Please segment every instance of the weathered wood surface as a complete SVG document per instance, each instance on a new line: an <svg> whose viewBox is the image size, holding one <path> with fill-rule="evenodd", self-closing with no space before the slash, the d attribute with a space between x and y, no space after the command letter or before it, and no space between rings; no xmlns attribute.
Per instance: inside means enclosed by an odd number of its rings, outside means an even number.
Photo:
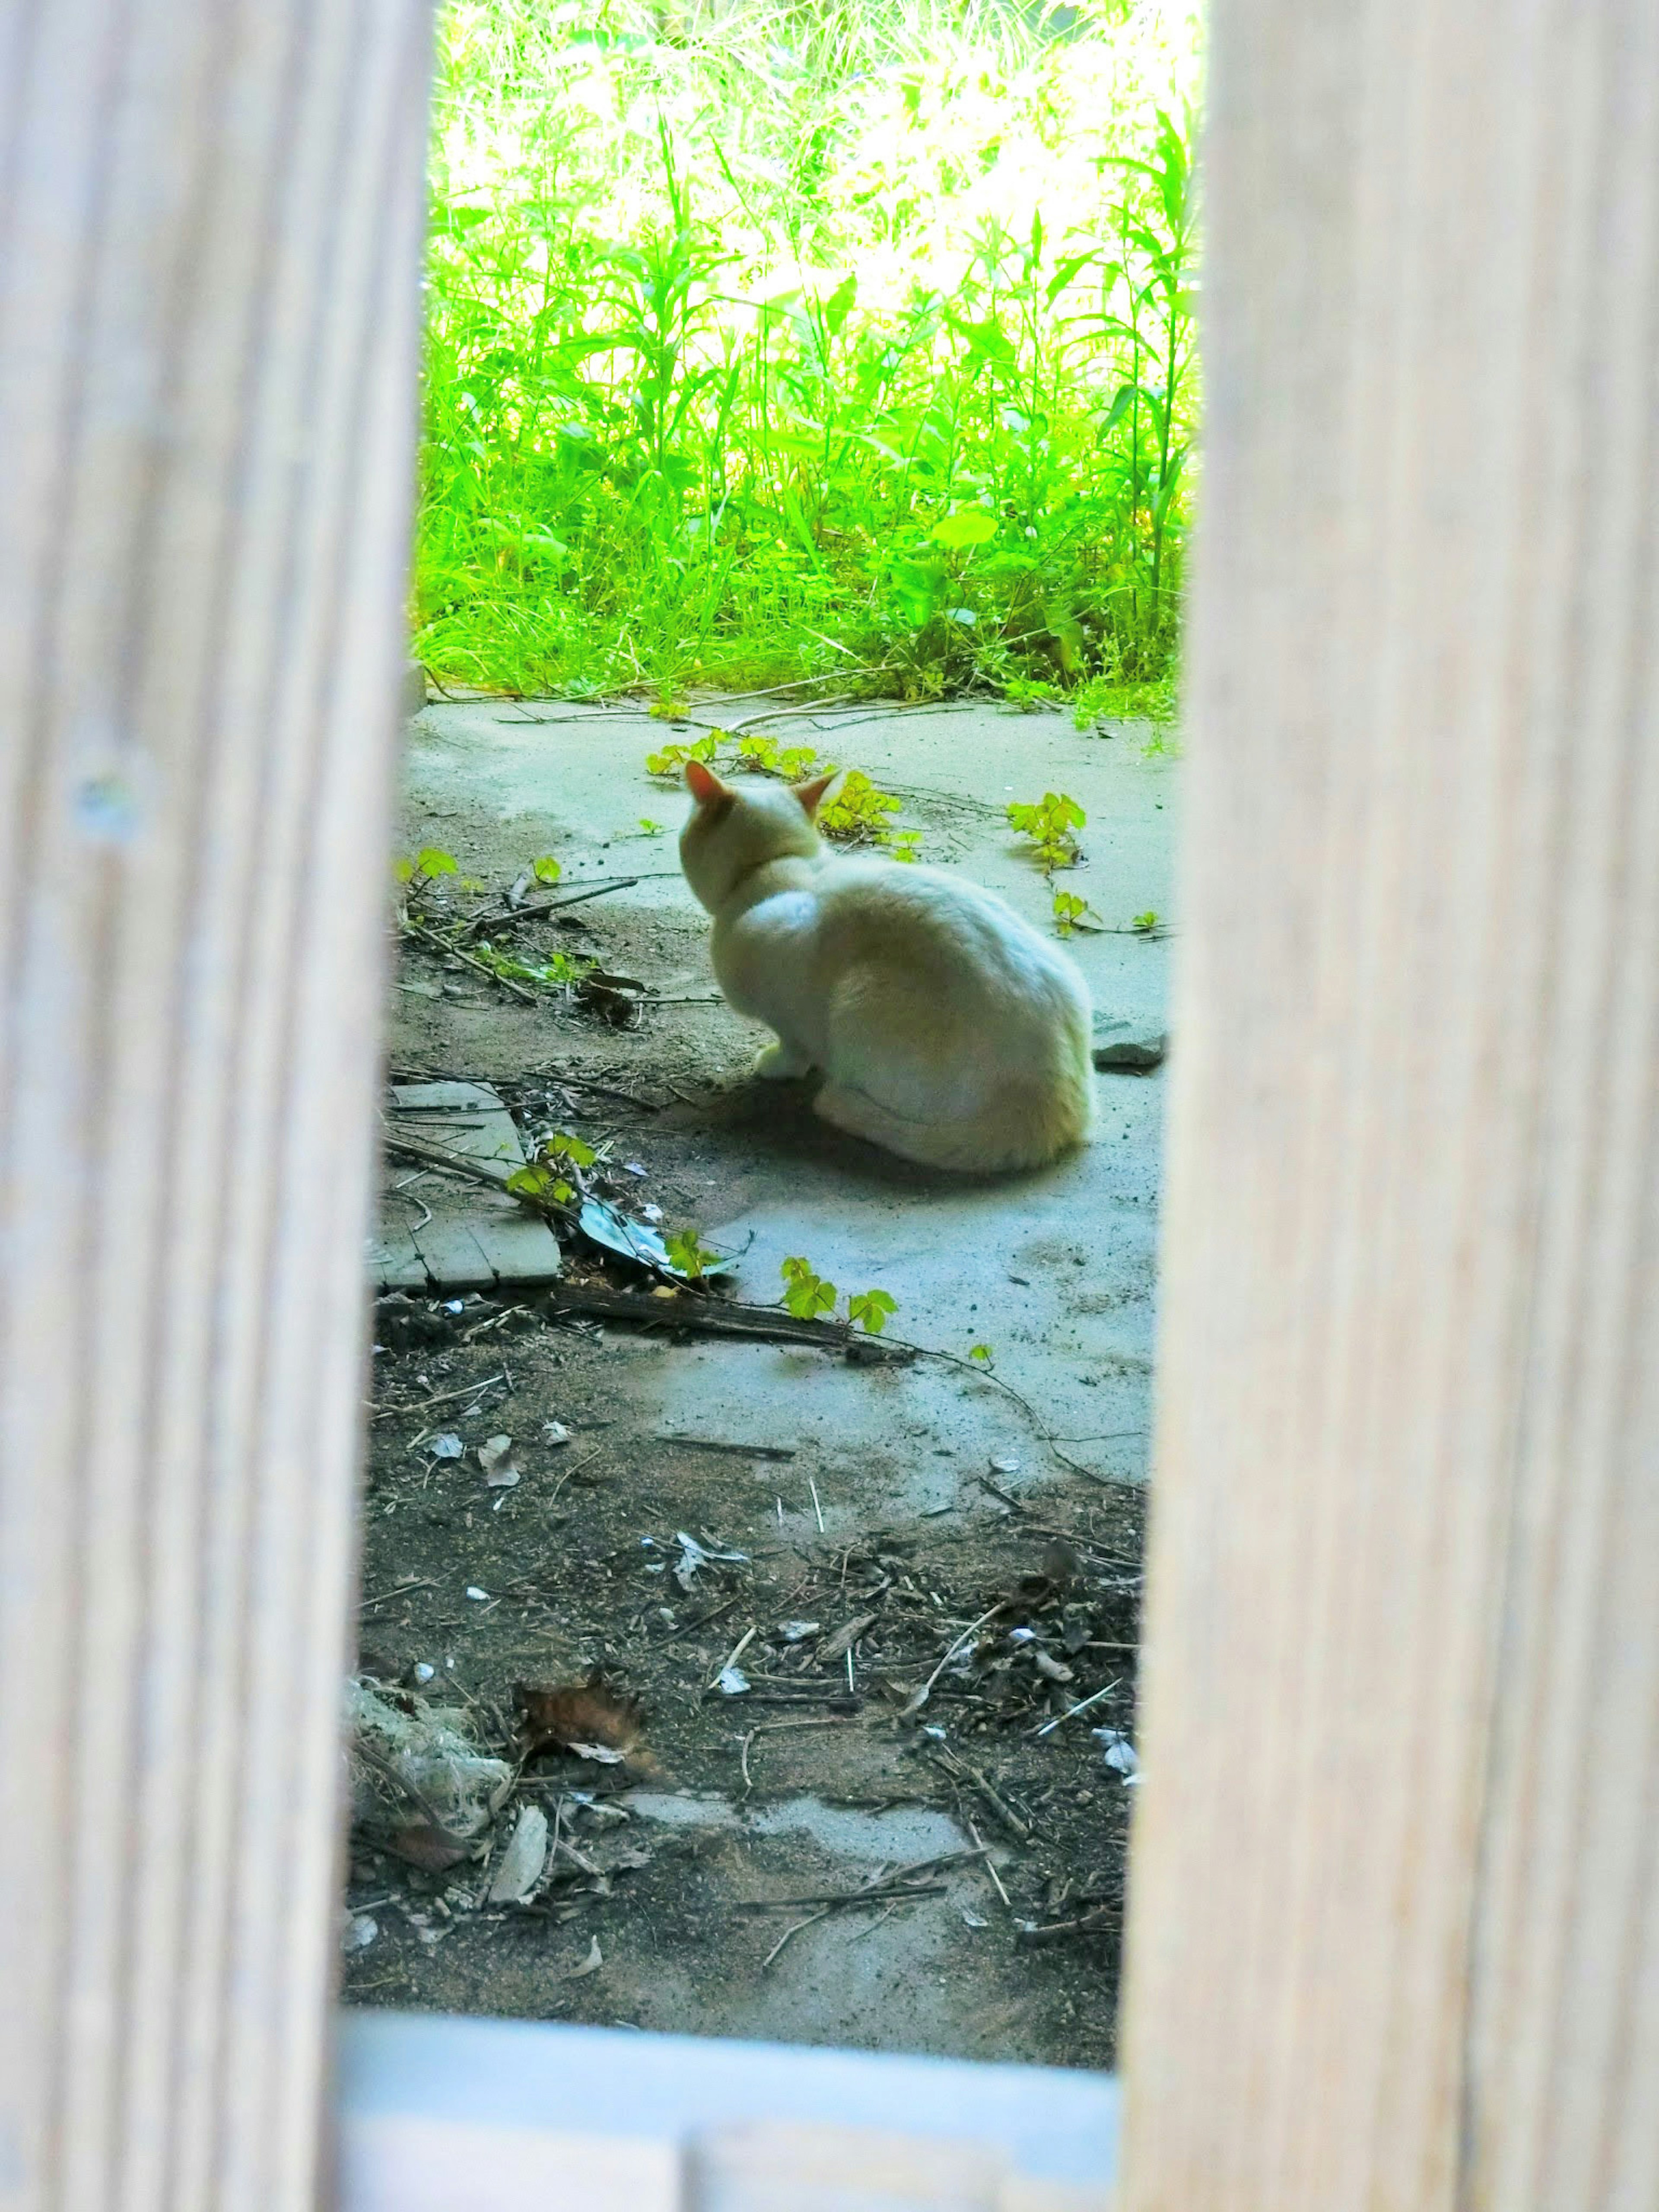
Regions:
<svg viewBox="0 0 1659 2212"><path fill-rule="evenodd" d="M1209 140L1208 448L1190 670L1189 803L1173 1089L1143 1800L1131 1883L1126 2212L1650 2212L1659 2194L1659 11L1632 0L1361 7L1348 0L1217 0Z"/></svg>
<svg viewBox="0 0 1659 2212"><path fill-rule="evenodd" d="M337 1705L348 1614L389 811L410 485L428 22L422 0L69 0L0 9L0 2204L11 2212L296 2212L313 2202L334 1920Z"/></svg>
<svg viewBox="0 0 1659 2212"><path fill-rule="evenodd" d="M398 1174L382 1177L379 1220L369 1249L370 1275L381 1290L466 1291L548 1283L562 1273L561 1249L552 1230L506 1192L489 1189L477 1177L459 1180L438 1168L424 1172L399 1158ZM386 1129L394 1140L432 1146L434 1160L446 1152L483 1164L505 1176L526 1163L523 1144L508 1109L492 1086L475 1082L449 1081L391 1085Z"/></svg>

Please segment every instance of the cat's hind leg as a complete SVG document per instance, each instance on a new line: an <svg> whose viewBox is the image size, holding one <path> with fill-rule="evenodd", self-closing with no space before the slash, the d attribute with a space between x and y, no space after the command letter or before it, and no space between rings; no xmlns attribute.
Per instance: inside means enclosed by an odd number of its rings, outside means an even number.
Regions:
<svg viewBox="0 0 1659 2212"><path fill-rule="evenodd" d="M813 1100L813 1113L833 1126L908 1158L928 1164L939 1164L935 1149L935 1133L929 1124L905 1122L864 1091L826 1079Z"/></svg>
<svg viewBox="0 0 1659 2212"><path fill-rule="evenodd" d="M801 1077L810 1073L812 1062L786 1041L780 1039L763 1048L753 1062L753 1074L764 1080L781 1081Z"/></svg>

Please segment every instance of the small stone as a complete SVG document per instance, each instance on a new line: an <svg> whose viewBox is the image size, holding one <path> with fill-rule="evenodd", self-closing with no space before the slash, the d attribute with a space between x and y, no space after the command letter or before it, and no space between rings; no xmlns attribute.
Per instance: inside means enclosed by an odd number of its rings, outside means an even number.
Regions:
<svg viewBox="0 0 1659 2212"><path fill-rule="evenodd" d="M1092 1023L1092 1059L1097 1070L1136 1072L1158 1066L1168 1054L1168 1032L1121 1020L1109 1020L1097 1012Z"/></svg>
<svg viewBox="0 0 1659 2212"><path fill-rule="evenodd" d="M372 1915L365 1912L349 1916L342 1934L342 1948L349 1954L364 1950L374 1942L380 1932L378 1923Z"/></svg>

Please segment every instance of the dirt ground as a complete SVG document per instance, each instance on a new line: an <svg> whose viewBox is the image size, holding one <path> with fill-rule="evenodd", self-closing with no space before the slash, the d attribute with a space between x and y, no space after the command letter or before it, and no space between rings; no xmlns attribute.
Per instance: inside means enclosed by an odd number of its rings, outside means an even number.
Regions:
<svg viewBox="0 0 1659 2212"><path fill-rule="evenodd" d="M483 1749L518 1757L520 1686L603 1680L639 1704L643 1744L623 1765L552 1749L525 1762L480 1858L440 1869L410 1863L385 1818L360 1825L352 1843L343 1984L347 2001L1094 2067L1109 2066L1133 1752L1161 1077L1102 1076L1102 1129L1073 1167L969 1190L879 1157L812 1120L801 1086L757 1086L744 1073L759 1035L712 998L701 917L678 880L672 838L684 805L643 775L642 752L668 734L640 715L570 715L556 733L526 734L545 712L489 705L428 709L414 732L404 828L409 849L439 843L495 896L539 851L561 855L562 893L626 871L638 884L515 930L520 957L572 951L647 982L659 1000L632 1029L561 999L527 1006L422 944L403 945L392 1020L392 1077L492 1082L527 1139L568 1129L599 1152L593 1189L738 1252L737 1297L775 1302L778 1252L803 1252L847 1290L878 1281L899 1299L890 1334L952 1355L880 1366L849 1363L839 1348L714 1341L551 1312L534 1293L383 1298L377 1306L360 1669L392 1698L458 1713ZM1168 763L1146 757L1134 732L1085 740L1058 720L961 710L966 721L828 732L906 800L925 852L1043 906L999 820L1004 787L1089 789L1091 866L1075 882L1111 919L1166 900ZM1097 1002L1144 1018L1162 1002L1164 951L1124 936L1078 945ZM527 1902L488 1901L517 1808L542 1806L559 1846ZM567 1281L640 1288L640 1274L570 1244ZM496 1434L513 1437L518 1483L490 1487L477 1448ZM418 1168L387 1167L385 1219L422 1204ZM989 1376L965 1357L975 1339L994 1346Z"/></svg>

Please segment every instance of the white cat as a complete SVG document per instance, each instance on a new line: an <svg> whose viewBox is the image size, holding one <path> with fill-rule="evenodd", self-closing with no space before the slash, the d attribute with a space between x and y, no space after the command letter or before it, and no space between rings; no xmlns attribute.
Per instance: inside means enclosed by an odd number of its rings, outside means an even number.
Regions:
<svg viewBox="0 0 1659 2212"><path fill-rule="evenodd" d="M1036 1165L1085 1140L1093 1120L1091 1003L1074 966L994 895L942 869L832 854L812 823L832 774L795 789L757 780L734 788L695 761L686 769L695 805L680 837L681 864L696 896L714 918L711 948L714 973L731 1006L769 1024L779 1040L760 1053L756 1073L775 1080L823 1071L814 1110L830 1122L919 1163L984 1172Z"/></svg>

